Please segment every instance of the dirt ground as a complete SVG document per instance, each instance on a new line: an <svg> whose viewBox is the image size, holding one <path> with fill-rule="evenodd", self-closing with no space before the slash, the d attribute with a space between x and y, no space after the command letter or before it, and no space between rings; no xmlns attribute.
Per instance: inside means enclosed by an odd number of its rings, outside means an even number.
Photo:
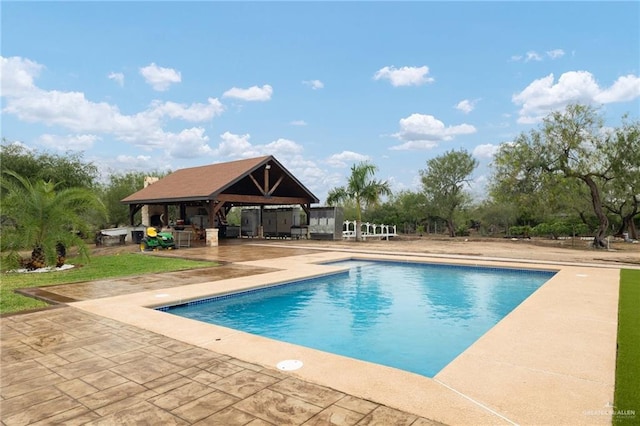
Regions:
<svg viewBox="0 0 640 426"><path fill-rule="evenodd" d="M233 239L220 241L220 246L239 244L273 244L325 248L375 250L422 253L429 254L444 254L548 261L613 264L634 266L640 268L640 244L615 240L611 241L609 249L594 249L589 247L590 241L574 240L557 241L546 239L511 239L466 237L451 238L443 237L409 237L401 236L388 240L369 240L360 242L350 241L330 241L275 239L264 240L256 239ZM138 245L130 244L125 246L95 247L92 254L96 255L138 251Z"/></svg>
<svg viewBox="0 0 640 426"><path fill-rule="evenodd" d="M370 240L362 242L344 241L326 242L310 241L310 243L346 248L358 247L364 249L435 254L443 254L473 256L552 261L590 263L608 263L634 265L640 268L640 244L629 243L621 241L612 241L609 249L603 249L597 250L589 247L589 241L560 241L533 239L510 239L461 237L457 238L411 237L399 237L388 241Z"/></svg>

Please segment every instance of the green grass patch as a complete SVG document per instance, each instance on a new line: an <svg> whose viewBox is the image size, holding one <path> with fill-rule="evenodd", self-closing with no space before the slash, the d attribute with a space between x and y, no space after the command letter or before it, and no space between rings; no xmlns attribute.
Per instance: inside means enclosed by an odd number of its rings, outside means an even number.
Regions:
<svg viewBox="0 0 640 426"><path fill-rule="evenodd" d="M640 420L640 295L640 270L621 270L618 321L618 347L616 365L615 394L614 399L615 411L621 413L614 416L614 424L638 424ZM629 411L634 411L633 416L629 413L624 414Z"/></svg>
<svg viewBox="0 0 640 426"><path fill-rule="evenodd" d="M44 302L15 293L14 290L21 288L47 286L129 276L216 266L220 264L213 262L197 261L175 258L163 257L142 253L124 253L115 255L93 256L88 263L83 263L78 259L69 259L67 263L77 265L72 269L41 273L3 273L1 277L0 292L0 314L9 313L48 306Z"/></svg>

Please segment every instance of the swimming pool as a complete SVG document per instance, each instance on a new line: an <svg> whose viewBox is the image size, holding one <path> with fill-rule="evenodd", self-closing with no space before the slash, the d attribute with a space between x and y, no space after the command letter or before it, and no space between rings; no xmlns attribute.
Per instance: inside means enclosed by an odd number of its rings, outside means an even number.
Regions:
<svg viewBox="0 0 640 426"><path fill-rule="evenodd" d="M347 272L197 301L182 305L158 308L170 313L320 350L392 367L432 377L523 301L552 276L555 272L430 264L355 260L339 263L350 268Z"/></svg>

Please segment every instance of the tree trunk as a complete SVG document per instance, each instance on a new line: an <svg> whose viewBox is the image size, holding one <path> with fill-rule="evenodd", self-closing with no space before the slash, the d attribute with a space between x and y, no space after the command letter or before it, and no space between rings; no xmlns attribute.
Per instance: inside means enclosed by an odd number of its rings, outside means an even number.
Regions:
<svg viewBox="0 0 640 426"><path fill-rule="evenodd" d="M627 214L627 216L622 215L621 217L622 221L616 233L615 232L615 236L620 236L624 234L630 227L630 218Z"/></svg>
<svg viewBox="0 0 640 426"><path fill-rule="evenodd" d="M582 223L586 225L588 224L588 221L586 217L584 212L582 211L579 212L579 216L580 218Z"/></svg>
<svg viewBox="0 0 640 426"><path fill-rule="evenodd" d="M625 215L620 214L622 221L618 234L622 234L627 230L629 234L629 238L634 240L637 239L637 231L635 225L634 218L638 215L640 206L640 201L637 197L633 197L633 207L632 211Z"/></svg>
<svg viewBox="0 0 640 426"><path fill-rule="evenodd" d="M613 211L610 207L609 209L610 211L619 215L621 219L621 223L615 235L618 236L622 236L626 232L628 232L631 239L637 239L637 231L635 228L634 217L638 215L639 203L634 197L633 210L627 213L626 215L622 213L623 207L622 207L617 211Z"/></svg>
<svg viewBox="0 0 640 426"><path fill-rule="evenodd" d="M359 198L356 193L356 219L355 224L356 228L355 231L356 241L358 242L362 240L361 224L362 222L361 215L362 217L361 206L361 202L360 198Z"/></svg>
<svg viewBox="0 0 640 426"><path fill-rule="evenodd" d="M456 236L455 227L455 223L454 225L453 219L447 219L446 221L447 227L449 231L449 236L453 238L454 237Z"/></svg>
<svg viewBox="0 0 640 426"><path fill-rule="evenodd" d="M637 229L634 222L633 217L630 221L629 228L629 235L631 239L636 240L638 239L638 234Z"/></svg>
<svg viewBox="0 0 640 426"><path fill-rule="evenodd" d="M599 223L598 227L594 236L593 245L594 248L606 248L607 246L605 238L609 223L607 216L604 212L598 187L591 177L592 176L587 175L582 177L582 179L588 186L590 191L592 204L595 214L598 219Z"/></svg>
<svg viewBox="0 0 640 426"><path fill-rule="evenodd" d="M637 230L634 222L634 218L637 214L636 212L621 216L622 222L616 234L617 236L621 236L627 231L630 239L636 239L638 238L637 234Z"/></svg>

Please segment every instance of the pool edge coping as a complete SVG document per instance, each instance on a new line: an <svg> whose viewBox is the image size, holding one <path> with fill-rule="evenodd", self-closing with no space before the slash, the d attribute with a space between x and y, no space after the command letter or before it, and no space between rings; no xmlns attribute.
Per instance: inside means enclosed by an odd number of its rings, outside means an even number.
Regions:
<svg viewBox="0 0 640 426"><path fill-rule="evenodd" d="M161 291L148 291L128 295L71 303L75 307L146 329L186 342L268 367L275 368L276 361L297 356L310 360L303 369L290 373L294 376L435 420L454 424L483 421L490 423L515 424L525 419L496 403L478 398L467 390L459 391L458 385L439 378L440 373L433 379L348 358L248 335L206 324L204 331L195 320L167 320L151 313L156 311L150 308L196 298L201 298L252 286L271 285L279 282L321 275L330 268L317 263L355 258L389 260L405 258L412 262L441 263L458 265L487 266L526 269L537 269L557 271L556 278L562 270L578 267L538 262L534 263L513 261L506 262L478 259L463 259L456 257L404 255L367 252L323 251L325 252L265 260L238 262L242 264L276 267L281 270L256 276L242 277L165 289ZM345 379L344 369L338 374L329 374L324 365L350 366L355 372L357 381ZM202 333L215 333L221 338L202 338ZM454 369L457 358L442 370ZM470 352L482 338L462 354ZM499 323L507 322L513 311ZM568 416L574 419L579 418L584 421L584 416ZM408 392L411 386L415 386L416 392ZM158 301L158 294L167 294ZM615 294L617 314L617 287ZM379 373L384 379L375 378ZM599 268L585 266L590 270ZM611 384L611 399L614 390ZM592 406L593 411L601 407ZM494 326L483 338L493 331ZM607 268L614 271L620 268Z"/></svg>

